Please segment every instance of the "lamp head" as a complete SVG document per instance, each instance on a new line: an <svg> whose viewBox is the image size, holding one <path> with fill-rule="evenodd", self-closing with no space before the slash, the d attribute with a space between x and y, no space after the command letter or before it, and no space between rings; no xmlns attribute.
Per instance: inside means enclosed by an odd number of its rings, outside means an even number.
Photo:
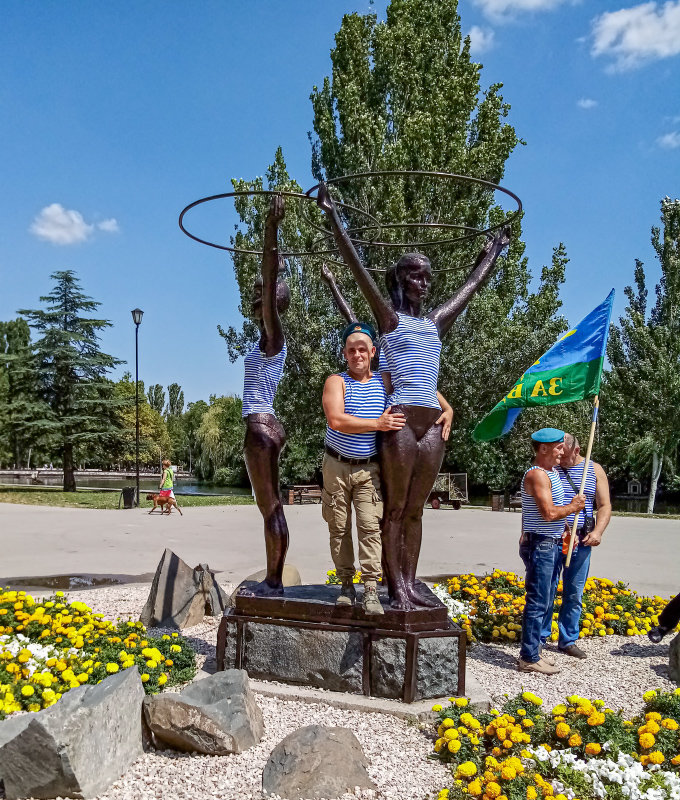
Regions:
<svg viewBox="0 0 680 800"><path fill-rule="evenodd" d="M131 311L134 324L137 326L140 326L144 312L141 309L137 308Z"/></svg>

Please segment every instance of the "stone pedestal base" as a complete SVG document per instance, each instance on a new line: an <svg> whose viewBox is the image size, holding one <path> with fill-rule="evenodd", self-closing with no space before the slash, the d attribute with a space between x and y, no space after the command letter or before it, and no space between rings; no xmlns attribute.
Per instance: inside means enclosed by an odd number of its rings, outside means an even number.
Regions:
<svg viewBox="0 0 680 800"><path fill-rule="evenodd" d="M352 608L334 606L340 587L323 585L286 588L285 597L253 597L247 585L235 597L235 607L226 611L219 628L217 648L217 670L232 668L245 669L251 677L350 693L402 700L407 703L426 698L465 694L465 632L447 618L444 605L408 612L389 609L386 593L381 592L385 615L367 617L358 605ZM362 587L357 587L360 603Z"/></svg>

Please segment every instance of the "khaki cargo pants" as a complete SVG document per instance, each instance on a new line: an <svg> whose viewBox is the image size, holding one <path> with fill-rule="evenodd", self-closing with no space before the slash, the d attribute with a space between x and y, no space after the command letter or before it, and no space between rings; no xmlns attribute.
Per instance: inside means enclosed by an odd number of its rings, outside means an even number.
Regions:
<svg viewBox="0 0 680 800"><path fill-rule="evenodd" d="M381 543L380 524L383 512L383 506L380 490L379 468L377 462L350 466L325 453L322 467L324 486L322 493L322 514L329 527L331 553L338 578L352 578L355 572L351 516L351 508L353 503L356 517L359 562L363 580L381 580Z"/></svg>

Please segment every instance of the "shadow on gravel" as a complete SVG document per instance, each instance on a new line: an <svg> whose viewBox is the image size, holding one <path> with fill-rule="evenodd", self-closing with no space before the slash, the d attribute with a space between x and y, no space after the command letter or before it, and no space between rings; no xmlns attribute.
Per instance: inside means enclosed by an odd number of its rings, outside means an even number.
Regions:
<svg viewBox="0 0 680 800"><path fill-rule="evenodd" d="M502 669L506 669L515 672L517 669L517 656L497 647L493 645L477 644L468 651L467 658L473 661L480 661L485 663L492 664Z"/></svg>
<svg viewBox="0 0 680 800"><path fill-rule="evenodd" d="M648 644L648 645L631 642L622 645L617 649L611 651L611 655L620 655L629 657L640 658L660 657L668 655L668 645L658 644L660 645Z"/></svg>

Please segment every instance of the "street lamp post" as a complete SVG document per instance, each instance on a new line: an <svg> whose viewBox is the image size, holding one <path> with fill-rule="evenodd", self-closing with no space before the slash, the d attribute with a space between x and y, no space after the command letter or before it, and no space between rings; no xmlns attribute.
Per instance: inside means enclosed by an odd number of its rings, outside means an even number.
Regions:
<svg viewBox="0 0 680 800"><path fill-rule="evenodd" d="M139 422L139 385L138 362L138 333L144 312L141 309L137 308L131 311L133 321L135 325L135 391L136 413L136 505L139 506L140 492L139 452L140 433Z"/></svg>

